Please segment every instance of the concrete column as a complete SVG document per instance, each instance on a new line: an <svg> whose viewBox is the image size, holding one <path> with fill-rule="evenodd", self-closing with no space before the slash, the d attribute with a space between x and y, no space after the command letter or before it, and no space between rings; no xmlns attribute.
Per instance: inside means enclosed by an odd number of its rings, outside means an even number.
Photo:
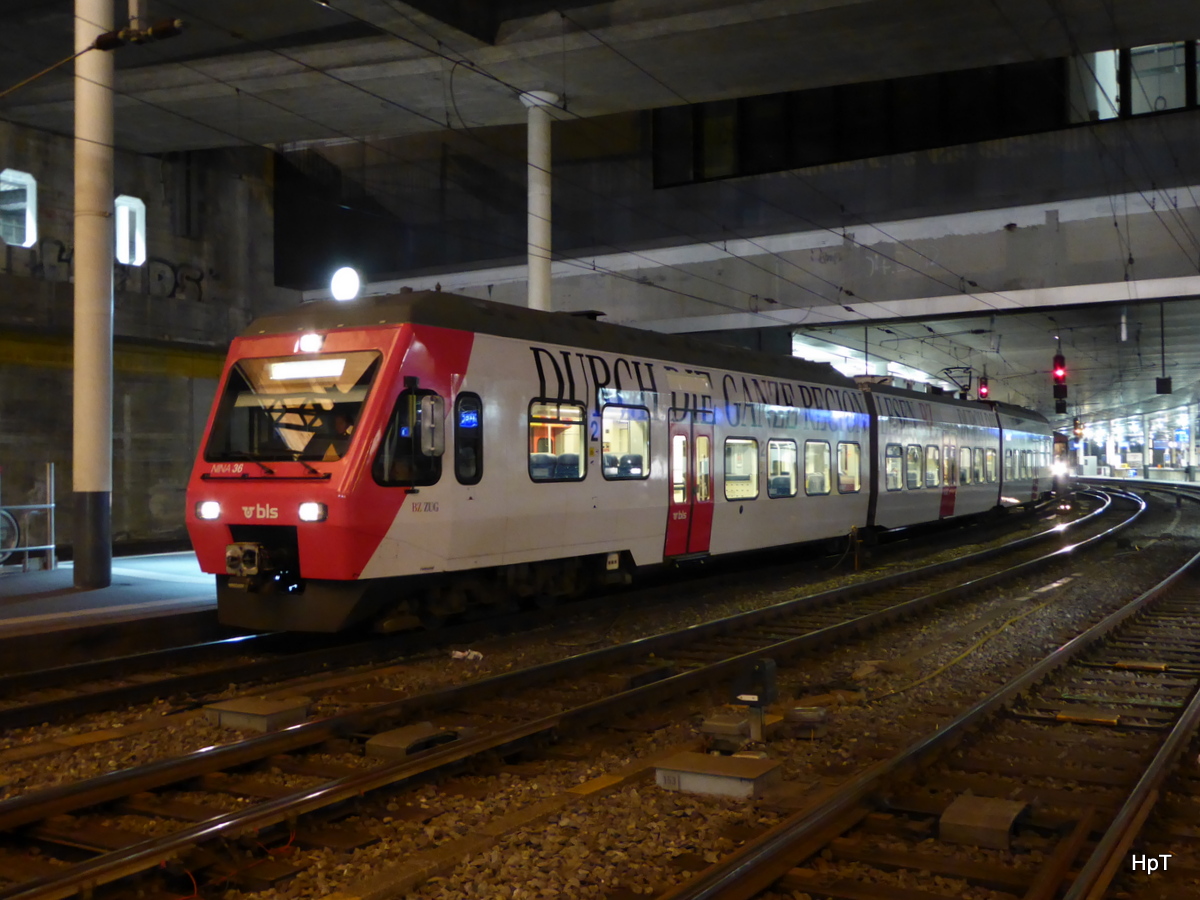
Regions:
<svg viewBox="0 0 1200 900"><path fill-rule="evenodd" d="M1195 478L1197 462L1196 454L1197 446L1197 437L1196 433L1198 410L1197 404L1192 403L1187 406L1187 415L1188 441L1186 467L1187 478L1189 481Z"/></svg>
<svg viewBox="0 0 1200 900"><path fill-rule="evenodd" d="M89 50L75 60L74 221L74 408L73 420L74 586L81 589L103 588L111 584L112 394L113 271L113 57L111 52ZM75 52L85 51L101 33L113 30L113 0L75 0Z"/></svg>
<svg viewBox="0 0 1200 900"><path fill-rule="evenodd" d="M528 110L527 139L527 179L528 201L527 235L528 251L528 305L530 309L551 310L551 258L552 238L551 195L551 118L547 108L559 105L559 97L554 93L542 91L531 91L521 93L520 98Z"/></svg>
<svg viewBox="0 0 1200 900"><path fill-rule="evenodd" d="M1152 442L1150 431L1150 419L1148 415L1144 414L1139 416L1143 438L1143 449L1141 477L1149 480L1153 456Z"/></svg>

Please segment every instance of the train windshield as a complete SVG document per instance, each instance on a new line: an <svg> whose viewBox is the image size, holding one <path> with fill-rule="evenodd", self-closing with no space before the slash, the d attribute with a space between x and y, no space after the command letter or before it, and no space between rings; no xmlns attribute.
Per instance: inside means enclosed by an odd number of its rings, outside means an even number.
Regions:
<svg viewBox="0 0 1200 900"><path fill-rule="evenodd" d="M345 455L353 439L359 415L380 365L381 353L374 351L360 351L316 356L243 359L234 364L224 390L205 453L205 461L256 460L301 460L336 461Z"/></svg>

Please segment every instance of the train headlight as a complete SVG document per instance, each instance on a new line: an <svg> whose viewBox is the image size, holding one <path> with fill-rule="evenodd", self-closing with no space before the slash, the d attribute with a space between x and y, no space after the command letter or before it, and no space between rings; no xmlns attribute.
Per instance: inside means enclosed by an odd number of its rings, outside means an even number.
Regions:
<svg viewBox="0 0 1200 900"><path fill-rule="evenodd" d="M325 504L310 501L301 503L298 510L299 519L304 522L319 522L325 520L327 513L327 508Z"/></svg>
<svg viewBox="0 0 1200 900"><path fill-rule="evenodd" d="M324 338L322 334L309 332L301 335L297 343L297 348L299 352L308 353L315 353L320 351L323 345Z"/></svg>
<svg viewBox="0 0 1200 900"><path fill-rule="evenodd" d="M195 511L197 518L204 520L215 520L219 518L221 510L219 502L214 500L207 500L196 503Z"/></svg>
<svg viewBox="0 0 1200 900"><path fill-rule="evenodd" d="M1055 461L1052 465L1052 476L1059 477L1066 475L1068 471L1068 465L1061 461Z"/></svg>

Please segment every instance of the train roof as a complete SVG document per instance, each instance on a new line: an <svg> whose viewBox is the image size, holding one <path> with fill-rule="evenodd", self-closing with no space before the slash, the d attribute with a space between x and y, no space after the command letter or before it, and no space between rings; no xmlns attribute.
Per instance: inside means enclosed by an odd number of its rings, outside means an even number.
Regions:
<svg viewBox="0 0 1200 900"><path fill-rule="evenodd" d="M961 400L951 394L932 394L915 391L897 386L860 381L859 385L865 391L872 393L903 397L918 400L932 401L940 404L953 405L974 409L994 409L999 415L1016 424L1035 423L1049 430L1049 420L1038 412L1004 402L996 401Z"/></svg>
<svg viewBox="0 0 1200 900"><path fill-rule="evenodd" d="M994 404L999 414L1021 422L1031 421L1049 428L1050 422L1047 417L1036 411L1010 404L996 401Z"/></svg>
<svg viewBox="0 0 1200 900"><path fill-rule="evenodd" d="M241 335L246 337L295 332L412 323L644 358L656 358L690 365L768 375L784 379L856 388L855 382L827 364L732 347L692 337L666 334L602 322L569 313L537 311L508 304L437 291L415 291L396 294L364 297L352 301L318 300L286 311L264 315L253 322Z"/></svg>
<svg viewBox="0 0 1200 900"><path fill-rule="evenodd" d="M861 389L869 393L901 397L915 400L932 402L944 405L952 405L977 410L991 410L991 403L969 400L961 400L952 394L935 394L903 388L899 386L860 381L859 385Z"/></svg>

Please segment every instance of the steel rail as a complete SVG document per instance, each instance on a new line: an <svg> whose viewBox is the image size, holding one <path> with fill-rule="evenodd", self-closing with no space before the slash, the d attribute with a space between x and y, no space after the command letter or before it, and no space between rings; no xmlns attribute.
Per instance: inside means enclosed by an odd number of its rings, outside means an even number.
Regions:
<svg viewBox="0 0 1200 900"><path fill-rule="evenodd" d="M1087 484L1096 490L1107 490L1119 487L1128 490L1144 490L1177 494L1189 500L1200 502L1200 485L1186 482L1173 482L1150 479L1118 478L1098 476L1075 476L1075 481Z"/></svg>
<svg viewBox="0 0 1200 900"><path fill-rule="evenodd" d="M884 591L955 568L963 568L1061 533L1053 530L1000 547L856 585L831 590L615 646L593 650L548 663L385 703L371 709L345 713L228 745L205 749L180 757L109 773L84 782L59 786L0 801L0 830L12 829L52 815L116 799L131 793L165 786L177 781L320 743L336 737L378 729L390 721L408 718L430 709L452 707L474 699L539 684L547 679L576 676L603 665L663 655L685 643L744 627L752 627L800 610L857 598L862 594ZM872 626L934 602L953 598L960 585L937 594L922 597L736 657L737 667L770 651L782 655L820 645L827 640ZM1145 503L1133 497L1140 505L1136 515L1080 544L1057 550L1008 570L968 582L963 591L984 588L1024 569L1049 562L1073 550L1097 542L1132 524L1145 509ZM1101 507L1071 525L1082 524L1108 511L1112 500L1106 500ZM732 661L726 668L737 669Z"/></svg>
<svg viewBox="0 0 1200 900"><path fill-rule="evenodd" d="M1198 689L1139 779L1130 795L1118 812L1066 893L1062 900L1098 900L1106 890L1124 850L1140 830L1142 822L1158 796L1162 783L1170 772L1178 756L1195 734L1200 721L1200 689Z"/></svg>
<svg viewBox="0 0 1200 900"><path fill-rule="evenodd" d="M467 642L521 630L571 611L557 608L530 619L529 613L495 616L431 633L393 635L349 644L344 640L321 647L317 638L299 636L317 647L308 651L281 650L277 645L286 640L294 642L297 636L275 633L233 636L178 648L147 651L131 655L31 671L0 674L0 699L16 693L124 677L159 666L166 669L212 662L220 653L288 653L284 659L255 660L206 671L116 686L70 696L0 708L0 730L57 722L66 718L182 694L197 694L233 683L289 678L317 667L327 668L367 664L429 648ZM1005 545L1010 549L1020 548L1024 541L1044 540L1054 535L1054 528ZM632 603L628 595L618 595L614 602L621 605ZM643 590L652 595L661 591L663 586L649 586Z"/></svg>
<svg viewBox="0 0 1200 900"><path fill-rule="evenodd" d="M1172 575L1071 640L988 697L980 701L938 731L915 742L898 755L859 774L819 807L796 814L734 853L731 857L662 895L658 900L747 900L768 887L799 862L794 848L862 803L890 777L957 743L971 728L1012 701L1055 670L1061 668L1175 587L1200 561L1197 553ZM1165 756L1175 754L1188 733L1181 731L1173 736L1171 750L1163 749ZM1132 801L1121 810L1122 824L1127 824L1139 806ZM1161 770L1157 776L1144 778L1144 792L1152 791L1161 779ZM1091 858L1102 866L1105 858L1097 853Z"/></svg>
<svg viewBox="0 0 1200 900"><path fill-rule="evenodd" d="M690 671L680 673L499 733L437 747L399 763L389 764L212 819L166 837L152 839L68 868L60 875L0 892L0 900L57 900L157 865L204 841L234 836L356 797L365 791L426 777L434 771L461 764L480 753L510 752L535 742L552 741L566 729L579 729L611 717L615 710L646 705L695 690L738 673L765 655L788 656L809 648L828 646L830 638L882 623L968 591L980 590L1091 545L1131 525L1146 510L1146 503L1133 496L1138 510L1124 521L1088 539L993 574ZM16 828L58 814L109 801L285 751L313 745L338 736L369 731L387 720L434 705L452 705L485 688L495 692L545 681L550 668L557 675L575 670L586 659L594 663L622 646L580 655L561 662L500 675L480 682L389 703L375 709L338 715L223 747L209 748L175 760L164 760L135 769L111 773L78 785L66 785L0 802L0 829ZM709 624L634 642L642 657L657 639L710 633ZM761 610L720 620L727 632L728 623L748 617L757 620ZM916 571L934 573L947 567L942 563ZM996 555L992 549L963 559ZM1112 506L1109 500L1096 514ZM782 605L795 606L800 599Z"/></svg>

